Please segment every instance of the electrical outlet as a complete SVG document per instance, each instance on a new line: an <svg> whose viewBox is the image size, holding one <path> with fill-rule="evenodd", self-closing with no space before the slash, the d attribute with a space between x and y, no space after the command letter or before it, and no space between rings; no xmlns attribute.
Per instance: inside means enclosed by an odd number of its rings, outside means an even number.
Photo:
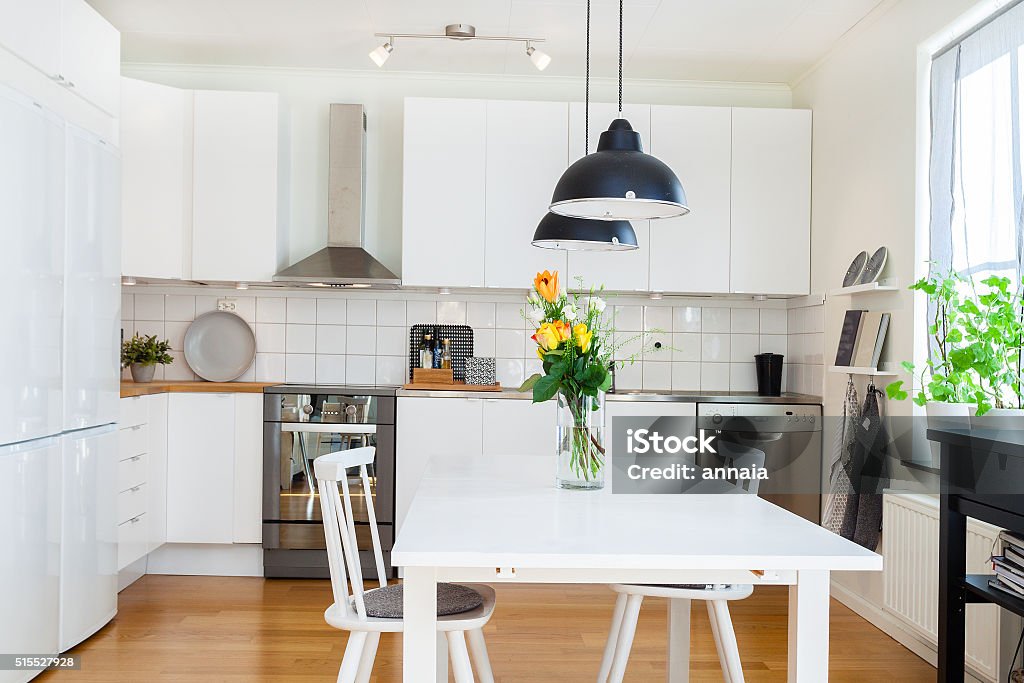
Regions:
<svg viewBox="0 0 1024 683"><path fill-rule="evenodd" d="M224 311L233 313L237 313L237 299L226 297L217 300L217 311Z"/></svg>

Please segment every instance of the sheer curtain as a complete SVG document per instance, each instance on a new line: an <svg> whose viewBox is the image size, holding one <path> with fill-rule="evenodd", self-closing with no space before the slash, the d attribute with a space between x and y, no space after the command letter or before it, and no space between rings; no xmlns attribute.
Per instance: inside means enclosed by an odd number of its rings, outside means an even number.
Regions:
<svg viewBox="0 0 1024 683"><path fill-rule="evenodd" d="M1024 4L1017 3L934 58L931 74L931 152L929 174L931 212L930 219L930 254L942 271L951 266L976 283L992 273L1007 276L1016 284L1020 282L1024 252L1024 229L1022 211L1021 85L1023 76L1021 62L1024 57Z"/></svg>

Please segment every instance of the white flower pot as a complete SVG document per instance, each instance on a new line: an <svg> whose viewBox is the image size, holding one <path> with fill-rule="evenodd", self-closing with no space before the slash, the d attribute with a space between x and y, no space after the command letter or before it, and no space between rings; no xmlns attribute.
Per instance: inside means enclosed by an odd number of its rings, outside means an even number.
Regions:
<svg viewBox="0 0 1024 683"><path fill-rule="evenodd" d="M970 417L971 427L975 429L993 429L1024 430L1024 409L993 408L981 416L973 415Z"/></svg>
<svg viewBox="0 0 1024 683"><path fill-rule="evenodd" d="M925 406L928 427L940 429L945 428L959 428L968 429L971 425L971 418L976 412L977 406L973 404L961 403L928 402Z"/></svg>

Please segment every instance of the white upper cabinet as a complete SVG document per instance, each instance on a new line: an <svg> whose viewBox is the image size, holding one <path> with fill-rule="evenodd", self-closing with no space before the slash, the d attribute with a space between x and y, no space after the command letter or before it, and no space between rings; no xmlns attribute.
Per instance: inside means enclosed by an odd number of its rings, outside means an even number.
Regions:
<svg viewBox="0 0 1024 683"><path fill-rule="evenodd" d="M649 152L672 168L684 187L691 213L686 216L650 221L650 291L696 293L728 293L730 257L731 109L722 107L656 106L651 107L651 137L647 140Z"/></svg>
<svg viewBox="0 0 1024 683"><path fill-rule="evenodd" d="M486 154L486 235L484 275L486 286L504 288L528 288L535 272L547 269L566 272L566 251L536 248L531 242L538 223L547 213L552 191L568 163L568 104L553 102L489 101L487 105Z"/></svg>
<svg viewBox="0 0 1024 683"><path fill-rule="evenodd" d="M0 0L0 44L39 70L48 77L84 98L111 116L118 116L120 96L120 36L118 31L84 0Z"/></svg>
<svg viewBox="0 0 1024 683"><path fill-rule="evenodd" d="M0 41L5 48L34 66L50 78L57 78L60 72L61 10L62 0L0 0Z"/></svg>
<svg viewBox="0 0 1024 683"><path fill-rule="evenodd" d="M120 92L120 33L84 0L61 0L61 64L60 75L64 84L112 116L119 116Z"/></svg>
<svg viewBox="0 0 1024 683"><path fill-rule="evenodd" d="M187 202L191 192L192 150L191 128L193 92L139 80L124 78L122 82L122 109L120 143L124 170L122 177L122 271L125 275L150 278L187 279L191 278L191 211Z"/></svg>
<svg viewBox="0 0 1024 683"><path fill-rule="evenodd" d="M649 221L632 221L640 248L630 251L569 251L567 266L569 278L563 280L568 288L576 288L580 277L586 288L604 285L607 290L630 291L647 291L649 287L650 229ZM595 152L601 134L618 115L617 105L602 103L591 103L589 119L589 152ZM569 142L570 160L574 161L584 155L584 103L574 102L570 104ZM622 115L640 135L645 150L649 148L651 132L651 107L647 105L625 105Z"/></svg>
<svg viewBox="0 0 1024 683"><path fill-rule="evenodd" d="M407 286L484 287L486 199L487 103L483 100L406 98L405 103L403 206L403 252L402 283Z"/></svg>
<svg viewBox="0 0 1024 683"><path fill-rule="evenodd" d="M730 280L732 293L799 295L809 294L810 230L811 115L810 110L763 109L733 109L732 182L731 202L732 218Z"/></svg>
<svg viewBox="0 0 1024 683"><path fill-rule="evenodd" d="M274 93L194 91L194 104L192 278L202 281L268 282L283 263L284 247L278 227L278 95Z"/></svg>

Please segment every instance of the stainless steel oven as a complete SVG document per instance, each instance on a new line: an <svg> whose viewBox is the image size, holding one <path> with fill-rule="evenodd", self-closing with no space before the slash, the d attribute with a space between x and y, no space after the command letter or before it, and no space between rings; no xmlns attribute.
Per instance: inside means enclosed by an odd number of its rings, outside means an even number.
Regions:
<svg viewBox="0 0 1024 683"><path fill-rule="evenodd" d="M390 574L390 552L393 542L395 471L395 388L294 385L281 385L264 389L264 471L263 516L264 576L329 578L319 497L312 462L321 455L341 450L370 446L376 447L376 457L370 472L371 492L387 569ZM357 470L352 469L354 512L361 547L367 549L362 568L368 577L377 575L370 549L367 509Z"/></svg>

